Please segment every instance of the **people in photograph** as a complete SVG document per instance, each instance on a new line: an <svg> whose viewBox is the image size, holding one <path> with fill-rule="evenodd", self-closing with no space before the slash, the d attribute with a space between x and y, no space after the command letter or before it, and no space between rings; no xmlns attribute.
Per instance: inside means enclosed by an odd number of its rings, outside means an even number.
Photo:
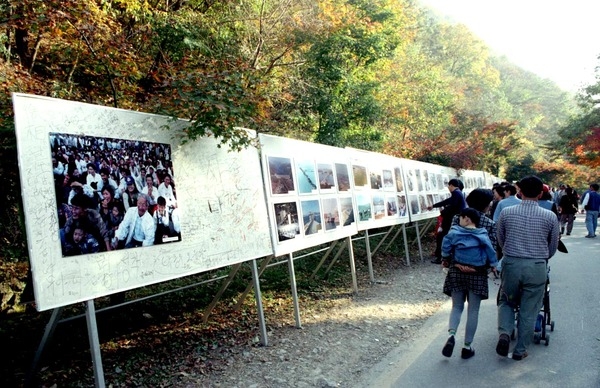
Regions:
<svg viewBox="0 0 600 388"><path fill-rule="evenodd" d="M155 244L159 244L163 243L165 239L172 237L177 237L180 241L180 225L178 209L168 209L165 198L160 195L157 199L157 208L153 215L156 226L155 239Z"/></svg>
<svg viewBox="0 0 600 388"><path fill-rule="evenodd" d="M554 213L538 205L538 201L543 191L543 182L537 176L528 176L517 182L523 200L516 205L507 207L501 211L497 224L497 234L498 244L503 252L502 275L498 298L498 329L499 339L495 350L500 356L507 357L509 353L510 337L517 325L517 341L512 354L513 360L521 360L528 356L527 350L533 338L535 322L542 305L546 287L547 271L547 262L557 251L559 240L559 221ZM515 323L515 311L518 307L519 313Z"/></svg>
<svg viewBox="0 0 600 388"><path fill-rule="evenodd" d="M442 350L442 354L447 357L451 357L455 344L455 337L464 307L465 301L468 301L467 318L465 330L464 344L461 353L461 358L466 359L473 357L475 353L472 344L478 325L479 306L482 300L488 299L488 268L495 270L497 263L496 253L486 229L478 227L482 212L472 208L465 208L459 212L459 225L453 225L443 240L442 247L442 265L449 269L444 283L443 292L452 298L452 307L449 319L448 332L449 336Z"/></svg>
<svg viewBox="0 0 600 388"><path fill-rule="evenodd" d="M163 182L158 186L158 195L164 197L167 203L167 207L172 208L177 208L177 201L175 195L174 188L171 176L169 174L165 174Z"/></svg>
<svg viewBox="0 0 600 388"><path fill-rule="evenodd" d="M78 193L71 199L71 215L67 219L64 226L60 231L62 247L64 253L66 237L70 235L75 227L81 227L93 236L100 244L100 251L112 250L112 247L106 225L98 211L90 207L91 201L90 197L82 193Z"/></svg>
<svg viewBox="0 0 600 388"><path fill-rule="evenodd" d="M97 240L93 235L89 233L81 226L77 226L72 229L72 233L67 236L65 247L65 251L64 256L72 256L84 254L95 253L99 252L100 248L99 244Z"/></svg>
<svg viewBox="0 0 600 388"><path fill-rule="evenodd" d="M153 218L148 211L148 200L146 195L140 193L138 197L136 207L130 207L126 212L123 220L115 232L115 237L113 240L113 246L119 249L146 246L150 246L154 244L156 226Z"/></svg>
<svg viewBox="0 0 600 388"><path fill-rule="evenodd" d="M157 200L159 196L158 189L159 188L155 187L153 183L154 183L152 175L148 174L147 174L145 178L145 184L142 190L142 193L148 196L149 202L149 206L153 209L157 204Z"/></svg>
<svg viewBox="0 0 600 388"><path fill-rule="evenodd" d="M124 206L125 211L128 211L131 207L136 207L138 199L141 194L137 188L134 178L132 176L128 176L125 178L126 190L122 193L122 198Z"/></svg>
<svg viewBox="0 0 600 388"><path fill-rule="evenodd" d="M99 192L102 183L101 182L101 178L100 176L97 172L97 167L94 163L90 162L87 166L87 169L86 184L91 187L94 191Z"/></svg>
<svg viewBox="0 0 600 388"><path fill-rule="evenodd" d="M104 187L111 187L113 193L112 198L119 198L120 194L118 191L118 186L116 182L110 175L110 170L107 166L100 169L100 174L101 180L98 186L98 191L101 193Z"/></svg>

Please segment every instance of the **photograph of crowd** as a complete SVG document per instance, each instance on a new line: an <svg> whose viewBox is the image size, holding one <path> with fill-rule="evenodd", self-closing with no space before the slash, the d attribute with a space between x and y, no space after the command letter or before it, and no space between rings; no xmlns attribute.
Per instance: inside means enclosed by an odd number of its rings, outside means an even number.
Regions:
<svg viewBox="0 0 600 388"><path fill-rule="evenodd" d="M171 145L158 143L56 133L49 133L50 144L62 256L72 256L120 249L155 245L168 242L181 241L180 219L177 201L175 178L171 157Z"/></svg>

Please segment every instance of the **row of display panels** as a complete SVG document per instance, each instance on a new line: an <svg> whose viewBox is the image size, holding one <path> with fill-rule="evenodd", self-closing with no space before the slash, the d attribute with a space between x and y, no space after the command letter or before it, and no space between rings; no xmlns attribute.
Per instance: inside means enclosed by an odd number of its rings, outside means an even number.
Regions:
<svg viewBox="0 0 600 388"><path fill-rule="evenodd" d="M37 308L41 311L210 270L269 255L282 255L354 235L359 231L433 217L440 213L427 207L449 196L446 182L457 174L453 169L354 149L344 149L266 135L259 135L260 150L251 147L236 153L217 146L217 141L210 137L182 143L181 133L189 123L160 116L24 94L14 94L13 99L21 181L31 267ZM165 209L128 202L137 197L136 186L144 195L157 192L168 199ZM155 235L132 248L140 230L133 222L139 218L141 223L152 215ZM166 210L171 221L159 232L158 220L164 219ZM85 195L94 200L82 210L81 199ZM98 222L100 216L106 224L104 232ZM104 188L113 185L112 198ZM125 205L120 216L117 204Z"/></svg>

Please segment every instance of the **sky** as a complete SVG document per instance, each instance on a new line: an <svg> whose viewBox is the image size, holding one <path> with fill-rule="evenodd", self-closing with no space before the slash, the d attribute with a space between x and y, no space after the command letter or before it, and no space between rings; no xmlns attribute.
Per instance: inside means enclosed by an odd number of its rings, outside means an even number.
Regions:
<svg viewBox="0 0 600 388"><path fill-rule="evenodd" d="M419 1L457 22L464 24L477 36L485 42L495 55L504 55L513 63L544 78L550 79L566 91L575 92L583 86L595 83L594 70L600 63L597 58L600 54L600 29L598 21L600 16L600 0L426 0Z"/></svg>

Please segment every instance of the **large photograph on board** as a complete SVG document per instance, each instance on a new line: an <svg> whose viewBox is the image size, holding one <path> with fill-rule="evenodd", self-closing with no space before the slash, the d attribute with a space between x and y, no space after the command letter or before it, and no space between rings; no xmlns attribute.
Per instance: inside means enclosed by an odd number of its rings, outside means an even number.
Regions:
<svg viewBox="0 0 600 388"><path fill-rule="evenodd" d="M219 147L216 138L208 137L182 142L188 122L163 116L30 95L13 94L13 102L23 205L30 263L36 307L40 311L80 302L274 254L260 160L257 148L249 147L239 152L230 152L228 147ZM256 136L249 129L248 136Z"/></svg>
<svg viewBox="0 0 600 388"><path fill-rule="evenodd" d="M181 221L177 203L175 176L171 156L171 148L169 144L91 136L75 135L60 133L49 133L49 141L52 159L52 169L56 198L56 207L62 256L72 256L181 241Z"/></svg>

